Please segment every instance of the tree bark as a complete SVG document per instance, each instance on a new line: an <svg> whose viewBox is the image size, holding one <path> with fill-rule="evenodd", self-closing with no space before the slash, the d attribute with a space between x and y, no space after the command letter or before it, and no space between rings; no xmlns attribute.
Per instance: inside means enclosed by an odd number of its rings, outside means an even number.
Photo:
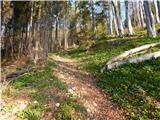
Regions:
<svg viewBox="0 0 160 120"><path fill-rule="evenodd" d="M158 13L158 9L157 0L154 0L155 13L156 21L158 23L160 23L159 14L160 10Z"/></svg>
<svg viewBox="0 0 160 120"><path fill-rule="evenodd" d="M118 26L119 36L122 37L123 37L124 33L124 31L121 18L120 15L120 11L118 10L120 10L118 6L118 3L116 1L112 1L112 4L114 8L116 21ZM118 2L119 2L119 1L118 0Z"/></svg>
<svg viewBox="0 0 160 120"><path fill-rule="evenodd" d="M157 1L158 11L159 17L160 19L160 1L158 0Z"/></svg>
<svg viewBox="0 0 160 120"><path fill-rule="evenodd" d="M129 12L129 5L128 1L125 1L126 13L126 20L127 24L128 32L129 35L133 35L133 30L130 17Z"/></svg>
<svg viewBox="0 0 160 120"><path fill-rule="evenodd" d="M40 53L39 49L41 36L40 30L40 26L41 12L41 3L39 3L39 6L38 17L37 30L38 34L37 32L38 36L35 41L35 50L34 48L35 51L34 64L37 64L37 62L39 58L39 53Z"/></svg>
<svg viewBox="0 0 160 120"><path fill-rule="evenodd" d="M113 18L112 9L112 5L110 1L109 2L109 31L110 35L113 35L113 24L112 26Z"/></svg>
<svg viewBox="0 0 160 120"><path fill-rule="evenodd" d="M146 16L147 28L147 33L149 37L156 37L156 33L154 20L153 15L151 9L150 2L148 1L144 1L144 7Z"/></svg>
<svg viewBox="0 0 160 120"><path fill-rule="evenodd" d="M139 1L139 5L140 13L141 27L145 28L144 27L145 25L144 21L143 8L144 8L143 5L142 1Z"/></svg>

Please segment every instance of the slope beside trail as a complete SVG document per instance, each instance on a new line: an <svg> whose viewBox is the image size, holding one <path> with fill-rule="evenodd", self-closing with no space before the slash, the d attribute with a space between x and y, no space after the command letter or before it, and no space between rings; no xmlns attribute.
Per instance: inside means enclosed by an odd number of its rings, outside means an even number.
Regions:
<svg viewBox="0 0 160 120"><path fill-rule="evenodd" d="M54 58L56 65L55 69L54 70L54 75L58 77L63 83L65 83L72 94L78 96L78 101L82 104L83 104L87 111L87 119L90 120L126 120L125 114L124 110L116 105L110 101L109 96L105 95L100 89L96 87L95 83L95 79L93 76L86 72L78 70L77 68L78 62L75 60L70 59L62 57L61 57L57 55Z"/></svg>

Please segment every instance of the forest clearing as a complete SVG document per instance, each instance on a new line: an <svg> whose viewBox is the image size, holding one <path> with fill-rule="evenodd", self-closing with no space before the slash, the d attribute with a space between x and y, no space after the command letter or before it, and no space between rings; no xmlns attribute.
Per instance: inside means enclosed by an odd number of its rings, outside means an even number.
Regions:
<svg viewBox="0 0 160 120"><path fill-rule="evenodd" d="M70 0L66 1L1 1L1 34L1 70L0 93L0 120L159 120L160 118L160 0L155 0L146 1L144 0L131 0L127 1L121 0L108 0L104 1L94 0L83 1L75 0Z"/></svg>

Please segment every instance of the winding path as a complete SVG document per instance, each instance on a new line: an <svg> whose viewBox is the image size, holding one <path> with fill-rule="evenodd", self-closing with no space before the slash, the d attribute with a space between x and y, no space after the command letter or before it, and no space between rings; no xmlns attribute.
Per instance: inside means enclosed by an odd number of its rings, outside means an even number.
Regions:
<svg viewBox="0 0 160 120"><path fill-rule="evenodd" d="M86 72L78 70L77 67L77 62L78 61L65 58L59 56L55 56L54 59L56 64L56 68L54 70L54 75L58 77L61 81L67 85L69 90L71 90L72 93L78 96L79 96L78 99L79 102L84 105L84 106L87 110L87 120L126 120L125 114L124 110L118 107L118 106L111 102L108 96L102 93L102 91L98 88L96 87L95 83L95 79L93 76Z"/></svg>

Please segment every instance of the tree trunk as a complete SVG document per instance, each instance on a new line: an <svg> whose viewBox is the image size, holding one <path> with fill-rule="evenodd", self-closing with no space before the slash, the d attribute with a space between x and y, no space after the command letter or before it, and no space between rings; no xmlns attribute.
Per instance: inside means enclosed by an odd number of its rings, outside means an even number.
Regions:
<svg viewBox="0 0 160 120"><path fill-rule="evenodd" d="M122 37L123 37L124 33L122 22L120 15L120 10L118 6L118 3L116 1L112 1L112 4L114 8L116 21L118 26L119 36ZM119 1L118 0L118 2L119 2Z"/></svg>
<svg viewBox="0 0 160 120"><path fill-rule="evenodd" d="M157 1L158 11L159 17L160 19L160 1L158 0Z"/></svg>
<svg viewBox="0 0 160 120"><path fill-rule="evenodd" d="M55 28L56 26L55 31L55 41L57 44L58 40L58 16L56 16L56 20L55 23L56 21L55 25L56 23Z"/></svg>
<svg viewBox="0 0 160 120"><path fill-rule="evenodd" d="M143 5L142 1L139 1L139 5L140 13L141 27L145 28L144 27L145 25L144 21L143 8L144 8Z"/></svg>
<svg viewBox="0 0 160 120"><path fill-rule="evenodd" d="M149 37L156 37L156 33L154 20L153 15L151 9L150 2L148 1L144 1L144 6L146 17L147 29L147 33Z"/></svg>
<svg viewBox="0 0 160 120"><path fill-rule="evenodd" d="M160 23L159 14L160 10L158 13L158 9L157 0L154 0L155 12L156 22L159 23Z"/></svg>
<svg viewBox="0 0 160 120"><path fill-rule="evenodd" d="M95 39L96 35L95 36L96 32L95 19L95 15L94 6L94 2L95 1L91 0L91 5L92 19L92 25L93 35L93 39Z"/></svg>
<svg viewBox="0 0 160 120"><path fill-rule="evenodd" d="M44 51L44 58L47 62L48 54L48 49L49 35L49 24L50 18L48 14L49 12L49 4L47 0L45 3L45 8L46 14L45 18L46 16L45 21L46 19L45 23L46 21L45 30L45 39L43 40L44 42L44 49L43 47Z"/></svg>
<svg viewBox="0 0 160 120"><path fill-rule="evenodd" d="M29 31L29 43L28 47L29 53L29 60L32 61L33 59L33 51L32 47L33 47L32 43L33 39L33 18L34 6L34 2L31 2L31 10L30 21L29 26L30 24Z"/></svg>
<svg viewBox="0 0 160 120"><path fill-rule="evenodd" d="M39 58L40 49L39 51L40 41L41 36L40 29L40 25L41 11L41 3L39 3L39 7L38 16L37 31L38 36L35 41L35 51L34 64L37 64L37 62Z"/></svg>
<svg viewBox="0 0 160 120"><path fill-rule="evenodd" d="M114 7L112 7L113 16L114 28L117 36L118 35L119 37L119 33L118 29L117 25L118 27L116 20Z"/></svg>
<svg viewBox="0 0 160 120"><path fill-rule="evenodd" d="M113 18L112 9L112 5L110 1L109 3L109 34L112 35L113 35L113 24L112 26Z"/></svg>
<svg viewBox="0 0 160 120"><path fill-rule="evenodd" d="M128 1L125 1L126 13L126 20L127 24L128 32L129 35L133 35L133 30L130 17L129 14L129 6Z"/></svg>

